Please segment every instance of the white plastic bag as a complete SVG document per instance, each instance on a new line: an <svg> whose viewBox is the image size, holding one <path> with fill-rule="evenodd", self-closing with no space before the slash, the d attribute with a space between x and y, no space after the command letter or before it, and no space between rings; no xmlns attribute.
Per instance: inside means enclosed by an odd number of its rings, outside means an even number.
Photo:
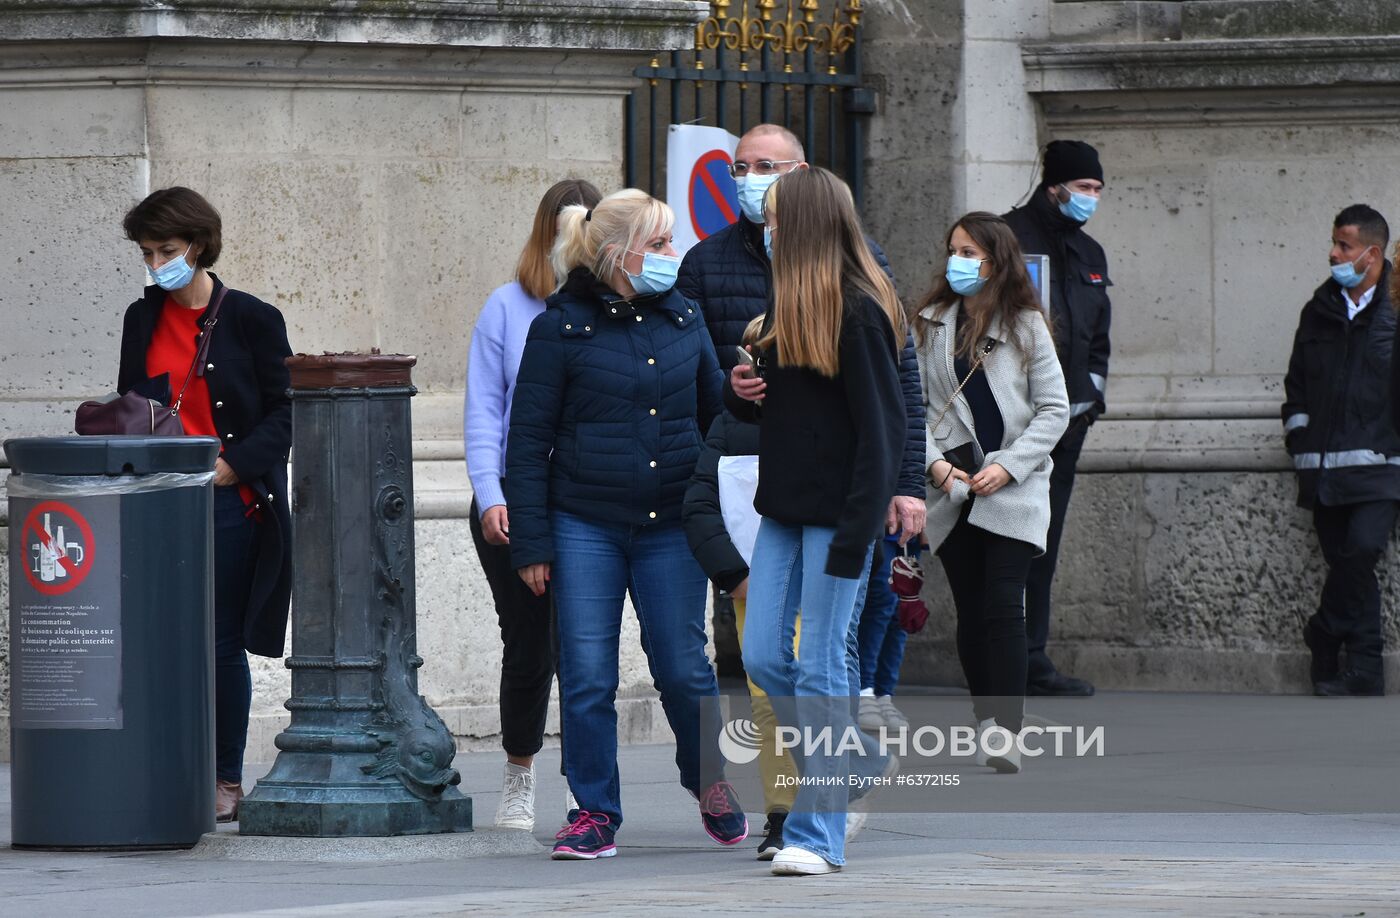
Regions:
<svg viewBox="0 0 1400 918"><path fill-rule="evenodd" d="M754 501L758 480L758 456L754 455L720 457L718 468L718 480L721 509L725 527L731 540L747 564L752 564L752 555L761 517L754 508Z"/></svg>

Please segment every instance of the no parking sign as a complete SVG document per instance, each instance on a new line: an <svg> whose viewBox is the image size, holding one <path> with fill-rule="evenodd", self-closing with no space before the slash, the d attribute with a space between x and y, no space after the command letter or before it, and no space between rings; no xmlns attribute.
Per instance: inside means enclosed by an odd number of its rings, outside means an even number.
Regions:
<svg viewBox="0 0 1400 918"><path fill-rule="evenodd" d="M694 125L670 125L667 154L667 201L676 213L674 247L681 255L699 241L735 222L740 214L736 185L727 171L739 139L723 129Z"/></svg>

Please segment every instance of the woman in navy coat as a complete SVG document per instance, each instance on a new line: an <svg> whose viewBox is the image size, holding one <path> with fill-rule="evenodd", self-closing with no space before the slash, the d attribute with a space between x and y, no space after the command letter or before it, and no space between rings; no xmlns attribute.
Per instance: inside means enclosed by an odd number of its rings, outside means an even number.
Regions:
<svg viewBox="0 0 1400 918"><path fill-rule="evenodd" d="M619 644L624 598L630 592L641 627L641 641L676 740L681 784L699 799L703 827L716 842L733 846L747 835L747 823L720 765L716 733L701 726L719 727L717 681L705 652L706 577L689 550L681 521L683 498L708 425L721 409L722 374L699 309L673 289L679 260L671 246L671 208L631 188L607 196L593 210L577 205L563 209L552 259L561 285L530 329L519 372L509 427L505 478L513 565L536 594L550 584L557 602L563 730L571 739L564 752L568 783L580 806L552 852L556 859L590 859L615 855L614 835L622 820L616 753L616 709Z"/></svg>
<svg viewBox="0 0 1400 918"><path fill-rule="evenodd" d="M283 317L276 308L247 293L226 287L210 270L221 250L221 217L206 199L189 188L173 187L154 192L128 212L123 225L129 239L138 244L154 282L127 310L123 327L117 388L169 403L186 379L200 338L212 334L202 374L191 376L179 413L186 433L218 437L221 449L214 471L214 552L216 811L219 821L235 820L242 791L242 768L251 700L251 678L246 652L277 658L283 655L291 588L291 524L287 493L287 463L291 440L290 380L285 361L291 354ZM216 322L210 324L209 305L222 297Z"/></svg>

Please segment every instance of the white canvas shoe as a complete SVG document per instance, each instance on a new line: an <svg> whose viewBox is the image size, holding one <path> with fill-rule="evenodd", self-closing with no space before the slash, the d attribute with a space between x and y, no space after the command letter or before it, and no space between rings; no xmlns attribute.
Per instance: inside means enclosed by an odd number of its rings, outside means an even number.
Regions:
<svg viewBox="0 0 1400 918"><path fill-rule="evenodd" d="M909 727L909 721L901 711L894 705L892 696L884 695L877 698L878 703L886 726L892 731L896 731Z"/></svg>
<svg viewBox="0 0 1400 918"><path fill-rule="evenodd" d="M773 875L804 876L822 875L839 872L842 867L830 863L820 856L805 849L794 846L787 846L776 854L771 863L771 871Z"/></svg>
<svg viewBox="0 0 1400 918"><path fill-rule="evenodd" d="M883 709L876 698L872 696L860 696L858 710L858 725L861 730L875 733L888 724L887 723Z"/></svg>
<svg viewBox="0 0 1400 918"><path fill-rule="evenodd" d="M534 807L535 778L533 769L506 763L502 796L496 813L495 824L497 828L533 831L535 822Z"/></svg>

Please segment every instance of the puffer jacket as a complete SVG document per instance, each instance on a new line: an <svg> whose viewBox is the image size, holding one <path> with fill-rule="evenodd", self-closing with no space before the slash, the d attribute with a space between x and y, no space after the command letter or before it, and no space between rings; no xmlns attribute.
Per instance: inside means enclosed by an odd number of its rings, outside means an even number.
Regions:
<svg viewBox="0 0 1400 918"><path fill-rule="evenodd" d="M1342 287L1331 278L1319 287L1302 311L1285 380L1285 399L1281 411L1287 449L1298 474L1298 505L1309 509L1318 503L1331 506L1377 500L1400 500L1400 437L1391 418L1390 372L1397 322L1388 290L1392 268L1387 262L1370 304L1350 321Z"/></svg>
<svg viewBox="0 0 1400 918"><path fill-rule="evenodd" d="M554 560L549 512L556 509L599 522L641 525L679 522L684 494L701 447L702 433L721 410L722 375L700 309L675 291L623 299L583 268L575 269L530 327L516 384L507 443L505 489L511 512L511 553L516 568Z"/></svg>
<svg viewBox="0 0 1400 918"><path fill-rule="evenodd" d="M742 345L743 331L754 318L767 312L771 290L771 267L763 248L762 227L742 217L735 223L709 237L687 251L680 270L677 289L701 306L721 365L726 375L737 361L736 349ZM906 436L895 494L923 499L925 495L924 412L917 357L912 337L907 338L900 360L899 375L906 416ZM871 251L882 269L893 279L888 260L879 246L870 240Z"/></svg>

